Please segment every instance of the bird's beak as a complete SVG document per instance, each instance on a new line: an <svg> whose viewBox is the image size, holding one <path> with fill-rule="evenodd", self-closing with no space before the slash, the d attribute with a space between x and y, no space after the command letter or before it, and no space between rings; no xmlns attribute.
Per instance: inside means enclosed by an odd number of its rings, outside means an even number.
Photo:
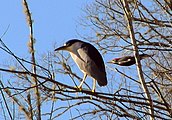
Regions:
<svg viewBox="0 0 172 120"><path fill-rule="evenodd" d="M58 48L53 51L65 50L68 48L66 46L62 46Z"/></svg>
<svg viewBox="0 0 172 120"><path fill-rule="evenodd" d="M110 61L106 62L112 64L115 62L112 60Z"/></svg>

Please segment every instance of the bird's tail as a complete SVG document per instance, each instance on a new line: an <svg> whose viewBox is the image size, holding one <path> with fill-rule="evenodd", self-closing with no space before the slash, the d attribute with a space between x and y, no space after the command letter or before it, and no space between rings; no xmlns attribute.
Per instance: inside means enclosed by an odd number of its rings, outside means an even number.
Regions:
<svg viewBox="0 0 172 120"><path fill-rule="evenodd" d="M107 80L102 81L100 82L101 81L97 81L99 86L106 86L107 84Z"/></svg>
<svg viewBox="0 0 172 120"><path fill-rule="evenodd" d="M143 59L149 57L153 57L154 55L155 54L148 55L150 54L140 54L140 58Z"/></svg>
<svg viewBox="0 0 172 120"><path fill-rule="evenodd" d="M106 76L103 78L97 79L97 82L99 86L106 86L107 84L107 80Z"/></svg>

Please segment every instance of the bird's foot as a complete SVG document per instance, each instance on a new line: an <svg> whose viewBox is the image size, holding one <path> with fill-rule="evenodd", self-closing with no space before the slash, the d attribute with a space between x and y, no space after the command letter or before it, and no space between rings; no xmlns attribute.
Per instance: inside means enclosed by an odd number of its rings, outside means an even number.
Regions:
<svg viewBox="0 0 172 120"><path fill-rule="evenodd" d="M92 89L91 92L94 93L95 93L95 89Z"/></svg>
<svg viewBox="0 0 172 120"><path fill-rule="evenodd" d="M90 91L94 94L95 93L95 89L93 89ZM91 101L93 98L93 96L91 94L90 97Z"/></svg>
<svg viewBox="0 0 172 120"><path fill-rule="evenodd" d="M82 90L82 86L75 86L75 89L76 87L78 91L81 91Z"/></svg>

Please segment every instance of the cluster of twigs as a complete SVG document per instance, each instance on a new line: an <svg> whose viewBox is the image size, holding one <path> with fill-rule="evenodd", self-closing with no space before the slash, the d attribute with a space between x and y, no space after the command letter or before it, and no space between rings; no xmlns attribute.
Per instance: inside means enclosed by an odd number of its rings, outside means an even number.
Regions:
<svg viewBox="0 0 172 120"><path fill-rule="evenodd" d="M87 104L89 104L95 108L94 110L85 111L85 112L74 117L72 118L74 119L87 115L95 115L103 114L110 119L114 116L129 118L132 118L141 119L142 117L151 115L145 110L149 108L149 103L145 102L150 99L148 99L144 97L144 92L137 92L123 88L113 93L101 92L96 92L94 93L87 89L78 90L75 86L71 86L57 81L53 79L51 71L39 65L35 64L35 66L43 71L47 72L49 74L45 76L41 74L36 74L32 72L30 72L27 69L22 71L18 70L12 70L8 69L0 68L0 71L6 72L12 74L23 76L27 76L36 77L38 78L38 84L31 87L29 85L27 88L23 88L4 86L2 82L1 83L1 87L4 91L19 107L28 119L35 117L31 115L33 108L31 113L27 107L19 103L23 101L18 99L18 95L19 96L23 93L27 93L28 105L31 94L27 92L29 91L38 88L40 89L42 98L48 97L47 99L66 101L72 101L70 105L71 106L61 106L53 109L57 109L51 112L55 112L59 113L57 115L52 117L52 119L58 117L62 115L66 112L73 108ZM152 100L153 105L155 114L154 117L162 119L165 118L170 118L171 116L171 111L170 106L166 103L155 100ZM3 48L18 61L23 61L32 65L33 63L22 59L14 55L3 42L1 39L1 41L2 42L5 48ZM68 68L66 64L63 63L63 67L66 71L67 74L77 78L78 79L80 79L77 75L72 72L70 68ZM47 81L49 84L53 84L58 87L53 88L46 86ZM12 94L11 91L15 91L16 94ZM78 95L74 93L83 93ZM19 62L22 66L24 64L20 62ZM127 95L123 93L127 93L129 95ZM45 116L50 114L44 114ZM113 114L110 116L108 115Z"/></svg>
<svg viewBox="0 0 172 120"><path fill-rule="evenodd" d="M31 13L27 4L26 0L23 0L24 9L30 30L29 50L31 55L31 61L19 57L10 50L3 41L1 37L0 41L1 45L0 49L4 51L14 59L20 67L11 69L9 68L0 67L0 71L3 73L8 73L7 76L15 76L15 85L12 80L7 83L0 81L0 88L3 102L2 107L5 112L2 113L5 119L14 119L18 116L13 114L16 110L9 107L8 101L12 99L11 105L15 104L21 111L17 111L22 115L24 114L24 118L31 120L36 119L40 120L44 118L51 119L55 119L67 115L64 113L70 113L70 119L83 119L87 118L92 119L96 118L105 119L125 118L128 119L170 119L172 116L172 111L171 104L163 93L165 88L161 90L161 86L165 86L165 83L156 80L160 78L171 80L171 69L164 66L156 60L152 58L158 67L160 71L158 71L150 66L147 67L152 70L156 78L152 78L151 75L146 73L146 71L142 70L138 54L139 50L152 50L153 47L163 55L165 54L158 47L165 47L167 50L167 54L171 54L170 50L172 45L169 40L170 36L168 37L156 32L155 28L151 26L154 25L171 28L171 24L163 20L161 21L157 19L153 20L149 18L145 19L134 16L131 10L141 7L148 11L139 1L129 2L125 0L113 1L107 0L107 2L96 0L96 4L102 10L106 10L105 14L110 16L112 21L122 23L126 27L129 32L122 32L110 28L111 23L105 22L96 16L90 16L92 22L96 27L100 28L100 33L97 34L100 39L97 44L103 49L109 51L114 51L108 43L99 44L116 36L128 43L126 46L119 46L124 50L134 50L135 58L137 62L137 68L139 76L139 80L126 74L119 69L112 69L125 79L133 81L131 82L138 86L136 89L131 86L127 87L122 86L114 90L108 90L111 89L110 84L104 92L97 90L95 93L91 92L88 84L84 83L88 89L77 89L77 81L82 80L72 69L67 63L69 58L65 58L60 53L54 58L53 54L50 54L45 61L47 66L40 65L38 61L36 61L34 46L34 40ZM143 36L139 31L135 32L133 27L134 22L140 22L146 24L155 32L161 36L166 41L164 42L149 41L157 35L154 35L149 38ZM64 74L70 78L72 84L64 83L56 77L61 73ZM124 21L127 25L119 21L112 13L125 17ZM115 4L124 11L118 11L114 8ZM135 37L136 33L145 42L139 41L137 36ZM148 35L149 28L143 35ZM141 48L141 46L150 46L146 48ZM163 76L161 71L165 71L166 72ZM167 8L163 8L168 14ZM127 41L131 37L132 42ZM31 70L26 66L32 66ZM151 82L145 82L148 78ZM48 104L49 108L43 106ZM159 1L154 0L160 5ZM166 5L170 6L169 1ZM166 42L170 43L167 46ZM115 81L110 83L115 84ZM140 16L144 17L146 16L142 15Z"/></svg>

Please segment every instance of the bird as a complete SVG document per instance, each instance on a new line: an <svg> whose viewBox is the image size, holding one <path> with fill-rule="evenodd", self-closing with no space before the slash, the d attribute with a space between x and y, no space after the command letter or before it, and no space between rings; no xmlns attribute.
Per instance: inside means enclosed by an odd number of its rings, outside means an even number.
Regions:
<svg viewBox="0 0 172 120"><path fill-rule="evenodd" d="M72 58L82 72L83 72L84 76L79 86L76 87L81 90L82 89L82 85L84 82L87 76L90 76L93 80L93 86L91 91L94 92L95 92L96 84L96 80L99 86L106 86L107 84L107 79L105 67L103 59L101 55L97 49L92 45L91 44L78 39L72 39L68 41L67 41L64 45L56 49L55 50L55 51L64 50L69 52Z"/></svg>
<svg viewBox="0 0 172 120"><path fill-rule="evenodd" d="M136 63L135 58L134 56L123 56L125 57L116 58L108 62L108 63L115 64L122 66L130 66ZM138 55L140 56L140 60L141 60L148 57L152 57L154 55L143 54Z"/></svg>

